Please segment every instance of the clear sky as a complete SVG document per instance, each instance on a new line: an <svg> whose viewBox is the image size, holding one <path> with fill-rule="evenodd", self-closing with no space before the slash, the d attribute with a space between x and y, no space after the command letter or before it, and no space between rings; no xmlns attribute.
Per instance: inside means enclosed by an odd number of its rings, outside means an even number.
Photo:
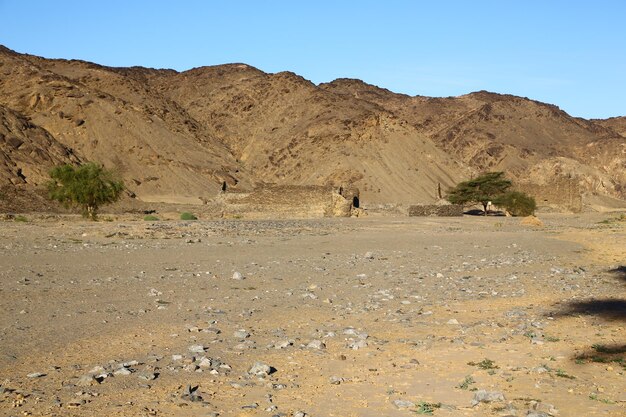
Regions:
<svg viewBox="0 0 626 417"><path fill-rule="evenodd" d="M267 72L292 71L316 83L325 82L341 77L356 78L398 92L431 96L455 96L479 90L513 94L555 104L574 116L597 118L626 115L626 1L614 0L542 0L454 1L334 0L245 1L139 0L55 0L0 0L0 43L16 51L54 58L76 58L111 66L142 66L183 70L199 66L243 62Z"/></svg>

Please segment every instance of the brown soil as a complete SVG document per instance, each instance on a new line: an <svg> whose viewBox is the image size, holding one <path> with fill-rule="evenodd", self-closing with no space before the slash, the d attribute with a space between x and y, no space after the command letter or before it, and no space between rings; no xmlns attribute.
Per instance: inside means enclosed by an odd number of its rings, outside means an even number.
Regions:
<svg viewBox="0 0 626 417"><path fill-rule="evenodd" d="M112 222L89 223L69 215L50 219L34 216L27 222L3 222L0 231L0 415L105 416L249 416L294 415L299 409L311 416L414 416L420 402L442 403L433 416L523 415L533 407L561 415L622 416L626 411L624 391L625 355L624 305L626 224L614 215L547 215L540 216L543 226L525 226L516 218L495 217L431 218L370 217L362 219L255 221L142 222L139 215L125 215ZM470 405L476 389L502 392L505 401ZM191 357L210 357L216 372L190 370ZM246 373L257 360L271 365L277 371L263 378ZM80 377L90 373L107 377L89 386L76 385ZM122 363L132 361L129 375L112 375ZM400 410L394 400L412 401L415 406ZM188 351L192 344L206 347L204 355ZM187 385L198 386L195 396L184 396ZM325 349L306 347L311 341L323 341ZM241 328L250 333L249 338L232 335ZM231 278L240 271L243 281ZM157 373L156 380L141 379ZM46 375L27 377L36 371Z"/></svg>

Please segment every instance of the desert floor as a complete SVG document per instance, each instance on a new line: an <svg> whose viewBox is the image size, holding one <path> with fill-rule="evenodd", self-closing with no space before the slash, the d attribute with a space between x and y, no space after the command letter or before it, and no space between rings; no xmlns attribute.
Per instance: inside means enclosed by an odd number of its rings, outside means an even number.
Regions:
<svg viewBox="0 0 626 417"><path fill-rule="evenodd" d="M147 222L127 218L91 223L69 216L0 222L0 414L8 416L34 415L67 416L406 416L431 413L436 416L625 416L626 412L626 223L614 214L540 215L543 226L523 225L518 218L493 217L433 218L379 217L316 220Z"/></svg>

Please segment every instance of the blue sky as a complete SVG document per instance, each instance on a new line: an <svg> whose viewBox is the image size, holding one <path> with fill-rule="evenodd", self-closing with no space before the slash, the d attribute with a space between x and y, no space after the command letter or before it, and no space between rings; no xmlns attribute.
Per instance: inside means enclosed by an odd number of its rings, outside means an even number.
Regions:
<svg viewBox="0 0 626 417"><path fill-rule="evenodd" d="M199 66L243 62L267 72L292 71L316 83L325 82L341 77L356 78L398 92L431 96L454 96L480 90L519 95L554 104L575 116L598 119L626 114L626 1L535 0L465 1L340 1L262 1L172 1L106 0L58 1L0 0L0 43L16 51L48 57L81 59L112 66L143 66L184 70Z"/></svg>

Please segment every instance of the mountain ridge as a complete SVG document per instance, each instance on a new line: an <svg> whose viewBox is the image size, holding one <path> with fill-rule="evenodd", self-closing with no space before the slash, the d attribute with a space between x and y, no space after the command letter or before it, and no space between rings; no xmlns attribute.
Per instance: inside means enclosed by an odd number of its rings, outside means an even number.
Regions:
<svg viewBox="0 0 626 417"><path fill-rule="evenodd" d="M504 170L520 183L545 183L556 168L577 179L583 192L626 198L625 139L626 124L622 119L592 120L571 117L556 106L517 96L479 91L456 97L438 98L401 94L346 77L317 85L292 72L267 73L243 63L199 67L184 71L138 67L110 67L79 60L49 59L15 52L0 46L0 106L39 127L82 160L94 160L119 171L133 193L145 201L198 201L215 196L224 182L234 188L249 189L266 184L289 185L355 185L363 191L363 200L375 203L435 202L439 190L484 170ZM17 176L15 165L7 162L4 167ZM22 165L35 166L38 161L20 161ZM7 173L1 181L13 184Z"/></svg>

